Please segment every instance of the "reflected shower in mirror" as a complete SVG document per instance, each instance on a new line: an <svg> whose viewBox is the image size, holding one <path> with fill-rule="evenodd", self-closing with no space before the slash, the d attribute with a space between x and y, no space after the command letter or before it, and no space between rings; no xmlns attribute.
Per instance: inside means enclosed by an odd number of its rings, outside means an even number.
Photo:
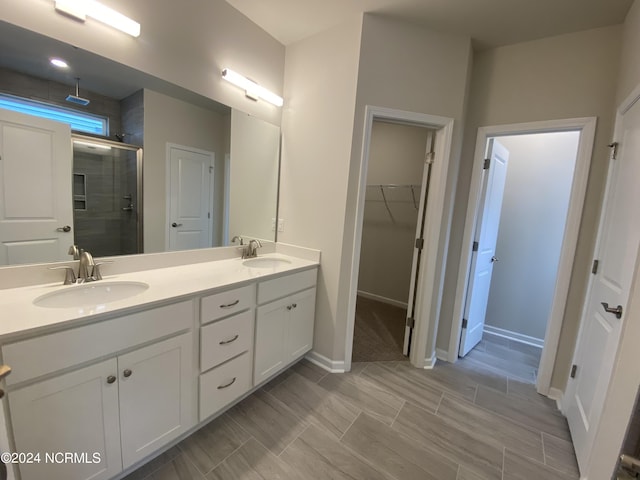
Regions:
<svg viewBox="0 0 640 480"><path fill-rule="evenodd" d="M80 163L69 172L69 179L50 180L49 191L69 190L66 209L73 211L73 236L55 230L67 224L53 217L38 227L45 230L35 238L17 228L18 222L5 222L7 203L0 203L0 265L22 264L70 260L66 252L71 243L76 242L98 256L136 253L156 253L170 250L171 224L185 223L171 217L171 146L211 155L209 196L202 210L210 223L210 235L201 247L226 246L236 234L275 241L275 229L271 226L277 210L280 128L178 86L78 48L28 30L0 21L0 92L81 111L105 118L109 130L94 140L106 140L108 144L120 144L128 157L127 167L118 166L114 159L93 163L95 168L111 171L105 184L98 187L92 182L96 170L81 171ZM137 148L144 149L144 173L126 179L126 186L118 185L113 176L132 170ZM77 77L81 78L79 95L90 102L85 106L73 105L65 99L75 91ZM65 58L71 67L66 71L56 70L48 61L53 56ZM9 170L0 173L0 189L15 182ZM35 244L47 246L35 253ZM32 198L47 198L43 193ZM76 190L72 196L69 182ZM105 195L108 188L113 196Z"/></svg>

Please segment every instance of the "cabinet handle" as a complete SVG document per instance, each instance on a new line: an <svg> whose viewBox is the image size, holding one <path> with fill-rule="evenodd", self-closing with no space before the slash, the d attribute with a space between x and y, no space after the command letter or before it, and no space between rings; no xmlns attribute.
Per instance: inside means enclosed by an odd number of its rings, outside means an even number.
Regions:
<svg viewBox="0 0 640 480"><path fill-rule="evenodd" d="M293 307L291 306L293 305L289 305L285 307L287 308L286 309L290 311Z"/></svg>
<svg viewBox="0 0 640 480"><path fill-rule="evenodd" d="M297 308L297 304L295 303L293 303L292 306L292 308Z"/></svg>
<svg viewBox="0 0 640 480"><path fill-rule="evenodd" d="M229 387L233 384L234 384L237 378L238 377L234 377L228 384L218 386L217 389L224 389Z"/></svg>
<svg viewBox="0 0 640 480"><path fill-rule="evenodd" d="M220 305L220 308L227 309L225 308L230 308L238 304L241 301L238 299L233 302L228 304L226 304Z"/></svg>
<svg viewBox="0 0 640 480"><path fill-rule="evenodd" d="M132 370L128 369L125 369L123 372L124 377L127 378L131 376L132 374Z"/></svg>
<svg viewBox="0 0 640 480"><path fill-rule="evenodd" d="M236 334L234 337L228 340L221 341L220 340L219 345L226 345L231 343L235 341L239 338L239 334Z"/></svg>
<svg viewBox="0 0 640 480"><path fill-rule="evenodd" d="M108 384L112 384L116 381L116 377L113 375L111 375L107 377L107 382Z"/></svg>

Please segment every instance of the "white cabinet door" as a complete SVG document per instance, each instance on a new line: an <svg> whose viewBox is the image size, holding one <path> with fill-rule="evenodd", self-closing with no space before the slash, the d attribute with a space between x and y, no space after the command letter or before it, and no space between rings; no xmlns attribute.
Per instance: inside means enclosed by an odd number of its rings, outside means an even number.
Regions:
<svg viewBox="0 0 640 480"><path fill-rule="evenodd" d="M288 323L288 334L286 346L287 362L295 360L312 348L313 340L316 288L313 288L289 297L289 305L292 307L289 311L290 317Z"/></svg>
<svg viewBox="0 0 640 480"><path fill-rule="evenodd" d="M272 375L285 366L285 360L284 343L288 318L288 312L287 307L290 306L290 298L285 298L257 308L256 323L254 369L254 385L258 384Z"/></svg>
<svg viewBox="0 0 640 480"><path fill-rule="evenodd" d="M186 333L118 357L118 377L120 393L120 425L122 441L122 453L123 467L126 468L148 455L184 432L195 424L194 411L192 406L193 394L193 361L192 356L193 342L191 333Z"/></svg>
<svg viewBox="0 0 640 480"><path fill-rule="evenodd" d="M16 450L16 452L40 453L40 463L22 463L19 467L22 480L98 480L111 478L122 470L118 414L118 400L117 363L115 358L62 375L8 393ZM66 452L79 455L72 461L60 456Z"/></svg>

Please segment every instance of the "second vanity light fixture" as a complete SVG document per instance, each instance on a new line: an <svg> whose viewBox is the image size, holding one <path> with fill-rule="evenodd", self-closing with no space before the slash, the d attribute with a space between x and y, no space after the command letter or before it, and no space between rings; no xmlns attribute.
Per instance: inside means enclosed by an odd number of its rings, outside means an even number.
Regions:
<svg viewBox="0 0 640 480"><path fill-rule="evenodd" d="M283 98L256 83L240 74L228 68L222 69L222 77L226 80L240 88L245 90L245 96L254 100L261 98L279 107L283 106Z"/></svg>
<svg viewBox="0 0 640 480"><path fill-rule="evenodd" d="M80 21L84 22L87 16L137 38L140 34L140 24L120 13L94 0L54 0L54 4L55 10Z"/></svg>

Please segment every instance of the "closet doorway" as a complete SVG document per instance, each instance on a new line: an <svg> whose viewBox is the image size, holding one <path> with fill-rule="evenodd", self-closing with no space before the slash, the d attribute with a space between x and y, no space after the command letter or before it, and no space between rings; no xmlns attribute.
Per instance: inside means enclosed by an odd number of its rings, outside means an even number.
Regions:
<svg viewBox="0 0 640 480"><path fill-rule="evenodd" d="M434 131L424 126L417 126L376 119L372 123L362 230L352 361L359 362L406 360L411 342L411 328L407 327L408 319L412 318L416 305L415 298L421 249L416 248L416 239L422 236L434 149Z"/></svg>

